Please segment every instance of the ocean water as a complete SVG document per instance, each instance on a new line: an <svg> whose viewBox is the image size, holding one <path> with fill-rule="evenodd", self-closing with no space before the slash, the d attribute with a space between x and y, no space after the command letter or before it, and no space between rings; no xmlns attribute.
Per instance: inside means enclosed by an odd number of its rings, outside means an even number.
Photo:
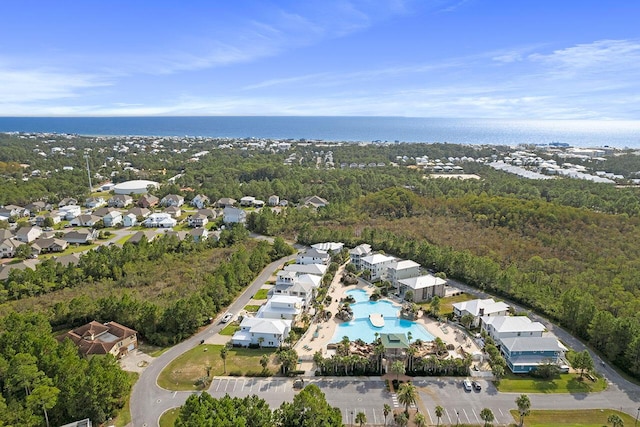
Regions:
<svg viewBox="0 0 640 427"><path fill-rule="evenodd" d="M208 117L0 117L0 132L45 132L90 135L204 136L211 137L298 139L356 142L384 141L389 142L407 142L512 145L522 143L546 144L553 142L567 143L574 146L585 146L640 147L640 121L543 120L470 119L390 117L299 117L215 116Z"/></svg>

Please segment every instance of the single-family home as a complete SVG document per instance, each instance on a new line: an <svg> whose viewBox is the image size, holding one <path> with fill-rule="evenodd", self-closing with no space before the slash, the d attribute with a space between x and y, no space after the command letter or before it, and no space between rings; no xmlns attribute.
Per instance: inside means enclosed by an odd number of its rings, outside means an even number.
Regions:
<svg viewBox="0 0 640 427"><path fill-rule="evenodd" d="M0 241L0 258L14 258L18 247L25 244L25 243L15 239L10 238L8 239L4 239Z"/></svg>
<svg viewBox="0 0 640 427"><path fill-rule="evenodd" d="M296 264L300 264L304 265L309 264L321 264L328 265L331 260L331 256L327 252L311 248L304 252L297 255L296 260Z"/></svg>
<svg viewBox="0 0 640 427"><path fill-rule="evenodd" d="M58 211L60 218L66 220L71 220L76 217L82 214L82 211L81 206L75 205L67 205L60 207Z"/></svg>
<svg viewBox="0 0 640 427"><path fill-rule="evenodd" d="M89 209L94 209L98 207L102 206L106 204L104 198L100 197L90 197L85 200L85 207Z"/></svg>
<svg viewBox="0 0 640 427"><path fill-rule="evenodd" d="M176 226L177 221L168 214L166 213L153 213L146 218L143 222L146 227L161 228L171 228Z"/></svg>
<svg viewBox="0 0 640 427"><path fill-rule="evenodd" d="M80 258L80 254L78 253L75 253L67 255L54 257L53 260L57 262L66 267L66 266L71 265L77 265L79 262Z"/></svg>
<svg viewBox="0 0 640 427"><path fill-rule="evenodd" d="M188 234L192 236L194 242L200 242L205 240L208 238L209 234L208 230L206 228L200 227L201 228L196 228L189 231Z"/></svg>
<svg viewBox="0 0 640 427"><path fill-rule="evenodd" d="M170 216L174 218L178 218L182 215L182 211L180 207L176 206L170 206L164 209L164 213L166 213L170 215Z"/></svg>
<svg viewBox="0 0 640 427"><path fill-rule="evenodd" d="M354 248L349 251L350 257L350 262L355 266L357 270L362 270L361 263L361 259L372 254L372 250L370 244L361 244Z"/></svg>
<svg viewBox="0 0 640 427"><path fill-rule="evenodd" d="M118 211L112 211L105 215L102 219L105 226L106 227L114 227L119 224L123 222L122 212Z"/></svg>
<svg viewBox="0 0 640 427"><path fill-rule="evenodd" d="M179 241L183 241L189 233L185 231L184 231L165 230L164 236L167 237L172 237L170 236L176 237Z"/></svg>
<svg viewBox="0 0 640 427"><path fill-rule="evenodd" d="M58 203L58 207L60 208L66 206L75 205L79 204L78 203L77 199L69 197L65 198L64 198Z"/></svg>
<svg viewBox="0 0 640 427"><path fill-rule="evenodd" d="M431 300L434 296L443 297L445 296L445 288L446 280L437 277L429 274L398 280L399 290L399 295L403 300L407 292L411 291L413 295L412 301L417 303Z"/></svg>
<svg viewBox="0 0 640 427"><path fill-rule="evenodd" d="M303 199L300 205L306 207L310 207L316 209L323 207L324 207L330 203L326 200L318 196L313 196L307 197Z"/></svg>
<svg viewBox="0 0 640 427"><path fill-rule="evenodd" d="M284 267L283 271L291 271L295 272L299 274L311 274L315 275L322 276L327 272L328 266L323 264L289 264Z"/></svg>
<svg viewBox="0 0 640 427"><path fill-rule="evenodd" d="M497 346L500 346L503 339L507 338L530 337L541 337L546 330L545 326L538 322L534 322L526 316L487 316L482 318L482 329L493 339Z"/></svg>
<svg viewBox="0 0 640 427"><path fill-rule="evenodd" d="M74 226L87 227L94 227L96 223L102 219L101 217L91 214L84 214L74 218L70 221L70 225Z"/></svg>
<svg viewBox="0 0 640 427"><path fill-rule="evenodd" d="M259 199L255 199L253 202L253 207L257 208L261 208L265 206L265 202L264 201Z"/></svg>
<svg viewBox="0 0 640 427"><path fill-rule="evenodd" d="M227 224L233 223L237 223L246 224L246 213L244 210L232 207L226 207L223 211L223 222Z"/></svg>
<svg viewBox="0 0 640 427"><path fill-rule="evenodd" d="M394 287L399 288L399 282L400 280L412 277L416 277L420 275L420 264L417 263L411 260L399 260L388 265L386 274L386 278Z"/></svg>
<svg viewBox="0 0 640 427"><path fill-rule="evenodd" d="M88 244L97 238L97 231L93 229L79 229L66 233L63 238L65 240L70 244Z"/></svg>
<svg viewBox="0 0 640 427"><path fill-rule="evenodd" d="M42 215L40 215L36 216L35 221L36 225L40 227L44 227L45 226L45 222L47 218L51 218L51 220L54 225L60 223L61 221L60 215L58 211L54 211L52 212L48 212Z"/></svg>
<svg viewBox="0 0 640 427"><path fill-rule="evenodd" d="M91 214L92 214L101 218L110 213L115 211L119 211L115 208L111 207L108 207L104 206L106 207L101 207L91 212Z"/></svg>
<svg viewBox="0 0 640 427"><path fill-rule="evenodd" d="M25 208L29 210L32 216L38 213L47 210L51 210L53 206L49 203L44 201L35 201L25 206Z"/></svg>
<svg viewBox="0 0 640 427"><path fill-rule="evenodd" d="M122 217L123 225L126 227L131 227L136 225L137 223L137 216L131 213L128 213Z"/></svg>
<svg viewBox="0 0 640 427"><path fill-rule="evenodd" d="M109 207L119 208L123 208L127 207L133 203L133 198L129 195L121 194L117 194L110 198L107 203Z"/></svg>
<svg viewBox="0 0 640 427"><path fill-rule="evenodd" d="M164 197L160 200L160 206L167 207L172 207L170 206L178 207L182 206L184 203L184 197L180 195L173 194L169 194Z"/></svg>
<svg viewBox="0 0 640 427"><path fill-rule="evenodd" d="M280 319L295 320L302 311L303 307L303 302L302 298L285 295L274 295L263 305L261 306L256 315L256 317L275 319Z"/></svg>
<svg viewBox="0 0 640 427"><path fill-rule="evenodd" d="M188 219L188 223L190 227L204 227L209 221L206 215L202 214L197 214L190 216Z"/></svg>
<svg viewBox="0 0 640 427"><path fill-rule="evenodd" d="M482 317L505 316L509 313L509 306L503 302L497 302L490 298L488 299L477 299L455 303L453 304L454 316L461 318L467 314L471 314L474 318L472 325L478 327Z"/></svg>
<svg viewBox="0 0 640 427"><path fill-rule="evenodd" d="M7 229L1 229L0 227L0 241L2 241L6 239L12 239L14 236L14 234L11 230Z"/></svg>
<svg viewBox="0 0 640 427"><path fill-rule="evenodd" d="M247 207L252 207L255 200L255 197L251 196L245 196L240 199L240 206Z"/></svg>
<svg viewBox="0 0 640 427"><path fill-rule="evenodd" d="M372 254L365 257L361 258L361 270L370 272L367 279L373 282L379 280L385 277L387 269L392 263L396 262L396 258L382 254Z"/></svg>
<svg viewBox="0 0 640 427"><path fill-rule="evenodd" d="M508 367L514 373L527 373L544 364L551 363L558 365L562 371L568 371L569 367L565 357L566 347L559 342L558 339L552 336L545 336L541 337L519 337L503 338L501 346L501 351L505 358Z"/></svg>
<svg viewBox="0 0 640 427"><path fill-rule="evenodd" d="M68 242L64 240L56 238L39 238L34 241L31 245L32 252L37 254L53 252L61 252L65 250L68 246Z"/></svg>
<svg viewBox="0 0 640 427"><path fill-rule="evenodd" d="M12 270L18 270L23 271L28 268L35 271L36 267L40 261L36 259L26 259L17 263L5 264L0 264L0 281L5 281L9 279Z"/></svg>
<svg viewBox="0 0 640 427"><path fill-rule="evenodd" d="M208 197L204 195L200 194L198 194L191 200L190 204L195 207L199 209L203 209L209 202L210 201Z"/></svg>
<svg viewBox="0 0 640 427"><path fill-rule="evenodd" d="M138 218L142 218L142 219L146 218L151 214L151 210L147 208L139 207L134 207L125 212L128 214L132 214L136 216Z"/></svg>
<svg viewBox="0 0 640 427"><path fill-rule="evenodd" d="M150 208L158 205L159 201L158 197L154 196L150 194L143 194L138 201L138 206L140 207L149 209Z"/></svg>
<svg viewBox="0 0 640 427"><path fill-rule="evenodd" d="M37 226L28 226L26 227L22 227L17 230L15 234L15 239L24 243L30 243L36 240L42 233L42 229Z"/></svg>
<svg viewBox="0 0 640 427"><path fill-rule="evenodd" d="M104 324L94 321L70 331L58 337L60 341L68 338L75 343L81 353L86 356L97 354L111 354L117 358L120 358L137 348L138 344L136 331L113 321Z"/></svg>
<svg viewBox="0 0 640 427"><path fill-rule="evenodd" d="M18 217L29 216L31 212L27 209L16 205L6 205L0 208L0 215L8 217Z"/></svg>
<svg viewBox="0 0 640 427"><path fill-rule="evenodd" d="M288 287L294 283L298 275L298 273L294 271L281 270L276 273L276 279L275 286Z"/></svg>
<svg viewBox="0 0 640 427"><path fill-rule="evenodd" d="M318 250L327 252L331 254L336 254L341 252L344 247L344 243L340 242L320 242L322 243L318 243L311 245L311 247Z"/></svg>
<svg viewBox="0 0 640 427"><path fill-rule="evenodd" d="M245 316L240 324L240 328L232 337L232 345L246 347L250 345L257 345L261 347L280 347L288 336L291 329L291 320L251 317Z"/></svg>
<svg viewBox="0 0 640 427"><path fill-rule="evenodd" d="M273 195L268 198L268 205L274 207L279 205L280 200L279 196L275 195Z"/></svg>
<svg viewBox="0 0 640 427"><path fill-rule="evenodd" d="M139 231L132 235L127 241L127 243L137 244L144 239L148 242L152 242L157 236L157 233L149 230L147 231Z"/></svg>
<svg viewBox="0 0 640 427"><path fill-rule="evenodd" d="M313 300L315 289L311 284L307 282L303 282L296 279L290 284L285 285L276 283L273 289L273 295L285 295L298 297L304 300L304 305Z"/></svg>
<svg viewBox="0 0 640 427"><path fill-rule="evenodd" d="M220 213L218 210L205 208L204 209L200 209L195 213L198 215L205 215L209 220L216 219L219 215L220 217Z"/></svg>
<svg viewBox="0 0 640 427"><path fill-rule="evenodd" d="M231 198L223 197L225 198L220 198L216 203L216 207L221 208L234 207L237 202L235 199Z"/></svg>

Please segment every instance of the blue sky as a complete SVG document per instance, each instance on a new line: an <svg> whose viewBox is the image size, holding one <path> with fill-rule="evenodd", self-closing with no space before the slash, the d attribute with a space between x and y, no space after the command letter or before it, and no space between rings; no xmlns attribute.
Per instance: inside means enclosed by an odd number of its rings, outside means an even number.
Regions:
<svg viewBox="0 0 640 427"><path fill-rule="evenodd" d="M329 0L145 1L6 0L0 6L4 22L0 27L0 116L262 115L394 116L544 119L640 119L640 2L613 0Z"/></svg>

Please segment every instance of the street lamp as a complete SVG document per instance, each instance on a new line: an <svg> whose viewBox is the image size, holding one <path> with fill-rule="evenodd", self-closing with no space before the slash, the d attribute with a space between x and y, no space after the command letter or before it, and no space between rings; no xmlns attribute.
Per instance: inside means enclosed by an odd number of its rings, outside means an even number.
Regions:
<svg viewBox="0 0 640 427"><path fill-rule="evenodd" d="M459 426L459 411L456 411L457 420L456 421L456 426Z"/></svg>
<svg viewBox="0 0 640 427"><path fill-rule="evenodd" d="M351 411L351 423L350 423L353 427L354 419L354 413L355 412Z"/></svg>
<svg viewBox="0 0 640 427"><path fill-rule="evenodd" d="M637 427L638 423L638 419L640 415L640 406L637 411L638 411L636 417L634 427Z"/></svg>

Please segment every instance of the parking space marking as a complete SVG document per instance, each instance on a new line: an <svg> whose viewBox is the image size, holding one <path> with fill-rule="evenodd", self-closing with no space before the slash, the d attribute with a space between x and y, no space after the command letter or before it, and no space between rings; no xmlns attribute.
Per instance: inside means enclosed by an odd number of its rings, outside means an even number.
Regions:
<svg viewBox="0 0 640 427"><path fill-rule="evenodd" d="M449 424L453 423L452 422L451 417L450 417L448 412L446 408L444 408L445 412L446 415L449 421Z"/></svg>
<svg viewBox="0 0 640 427"><path fill-rule="evenodd" d="M235 389L238 383L238 380L236 380L234 381L234 385L232 391L233 392L235 392Z"/></svg>
<svg viewBox="0 0 640 427"><path fill-rule="evenodd" d="M471 422L471 421L467 414L465 409L463 407L462 410L464 414L467 419L467 422Z"/></svg>
<svg viewBox="0 0 640 427"><path fill-rule="evenodd" d="M218 384L216 388L216 392L217 392L219 388L222 383L223 380L218 380Z"/></svg>

